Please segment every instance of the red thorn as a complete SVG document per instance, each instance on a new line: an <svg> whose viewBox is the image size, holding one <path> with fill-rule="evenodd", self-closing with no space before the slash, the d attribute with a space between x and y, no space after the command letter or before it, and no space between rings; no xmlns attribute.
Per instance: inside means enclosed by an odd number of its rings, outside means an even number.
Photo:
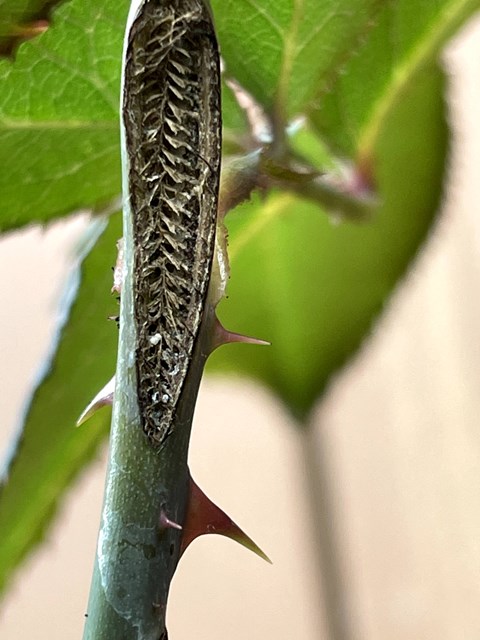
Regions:
<svg viewBox="0 0 480 640"><path fill-rule="evenodd" d="M236 523L208 498L190 477L189 500L183 530L180 553L182 555L191 542L198 537L202 535L213 533L228 537L238 542L271 564L270 560L266 555L255 543L250 537L245 534Z"/></svg>
<svg viewBox="0 0 480 640"><path fill-rule="evenodd" d="M225 329L218 318L216 316L215 320L213 341L212 344L212 351L225 344L234 343L240 343L269 346L270 342L260 339L232 332Z"/></svg>
<svg viewBox="0 0 480 640"><path fill-rule="evenodd" d="M178 530L182 530L182 526L176 522L168 518L164 509L162 507L160 514L159 520L159 524L161 529L165 529L170 528Z"/></svg>

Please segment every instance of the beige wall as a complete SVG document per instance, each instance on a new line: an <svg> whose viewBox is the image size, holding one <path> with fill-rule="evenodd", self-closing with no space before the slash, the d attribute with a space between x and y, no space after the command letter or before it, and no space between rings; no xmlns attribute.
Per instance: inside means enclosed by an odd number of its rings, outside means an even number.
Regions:
<svg viewBox="0 0 480 640"><path fill-rule="evenodd" d="M480 145L480 24L478 20L447 58L452 74L452 117L456 133L449 192L443 223L367 346L318 411L316 441L328 460L336 508L335 519L350 610L358 640L479 640L480 634L480 243L478 212L480 197L479 149ZM267 393L251 385L208 380L202 387L192 445L191 466L199 483L236 519L273 558L273 568L226 539L212 537L195 542L182 561L172 589L169 614L171 639L220 640L311 640L322 636L321 608L314 571L314 543L304 489L305 478L302 450L288 419ZM44 547L21 569L0 616L0 639L71 640L80 638L91 570L103 488L104 461L100 459L75 487ZM72 227L58 224L45 234L35 229L0 242L0 299L9 301L0 310L0 378L2 382L0 438L5 441L22 397L48 339L53 301L67 249L82 224Z"/></svg>

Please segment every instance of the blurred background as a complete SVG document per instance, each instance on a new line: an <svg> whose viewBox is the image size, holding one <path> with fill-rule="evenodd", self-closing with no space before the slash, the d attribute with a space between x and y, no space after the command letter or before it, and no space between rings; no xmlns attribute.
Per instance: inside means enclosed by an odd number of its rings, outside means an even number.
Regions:
<svg viewBox="0 0 480 640"><path fill-rule="evenodd" d="M348 617L354 640L478 640L480 636L480 222L478 212L480 197L480 22L477 18L450 47L444 60L451 77L449 98L454 139L448 191L440 224L372 335L349 368L339 376L315 414L315 432L308 442L297 433L293 421L266 391L251 382L209 378L202 385L194 426L190 459L191 471L201 487L233 517L273 559L272 567L225 538L209 536L195 542L180 563L169 601L169 629L171 639L328 640L322 592L332 586L327 573L331 564L337 572L335 586L340 612ZM101 508L106 451L72 489L45 544L25 563L0 611L0 639L71 640L81 638ZM80 216L73 224L58 223L43 231L33 228L0 241L0 322L3 330L0 336L0 447L5 448L23 400L48 345L54 321L54 311L68 257L86 221ZM320 573L318 542L327 535L330 541ZM315 473L324 491L310 496L311 475ZM328 509L328 523L312 505L312 498Z"/></svg>

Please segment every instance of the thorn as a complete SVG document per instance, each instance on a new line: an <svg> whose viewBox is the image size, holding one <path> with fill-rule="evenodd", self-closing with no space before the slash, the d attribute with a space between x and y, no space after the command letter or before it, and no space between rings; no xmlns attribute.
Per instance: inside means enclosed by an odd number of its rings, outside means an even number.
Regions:
<svg viewBox="0 0 480 640"><path fill-rule="evenodd" d="M162 529L166 529L170 528L178 530L182 530L182 526L176 522L169 519L163 507L160 512L159 523L160 528Z"/></svg>
<svg viewBox="0 0 480 640"><path fill-rule="evenodd" d="M189 499L186 516L183 529L180 552L180 557L192 541L201 535L213 533L225 536L238 542L255 553L268 562L271 563L270 559L266 555L255 543L252 539L243 532L237 524L206 496L193 480L190 475Z"/></svg>
<svg viewBox="0 0 480 640"><path fill-rule="evenodd" d="M77 420L76 425L77 427L84 423L96 413L96 411L104 406L112 405L115 388L115 375L101 390L88 405Z"/></svg>
<svg viewBox="0 0 480 640"><path fill-rule="evenodd" d="M234 343L241 343L265 346L270 346L270 342L260 339L243 335L238 333L232 332L224 328L219 319L216 316L215 321L214 330L212 351L225 344Z"/></svg>
<svg viewBox="0 0 480 640"><path fill-rule="evenodd" d="M14 27L12 35L20 37L25 40L31 39L43 33L47 30L49 26L49 22L46 20L41 20L41 19Z"/></svg>
<svg viewBox="0 0 480 640"><path fill-rule="evenodd" d="M225 81L227 85L231 90L238 104L245 114L250 128L250 133L253 144L263 144L272 142L273 136L272 125L268 116L264 109L242 85L234 78L226 76Z"/></svg>

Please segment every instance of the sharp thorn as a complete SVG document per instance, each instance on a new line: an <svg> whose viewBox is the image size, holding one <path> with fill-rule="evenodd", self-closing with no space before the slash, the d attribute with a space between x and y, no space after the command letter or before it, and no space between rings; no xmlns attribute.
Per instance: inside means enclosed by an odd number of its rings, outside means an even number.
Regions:
<svg viewBox="0 0 480 640"><path fill-rule="evenodd" d="M250 129L250 133L253 143L259 144L263 144L272 142L274 135L272 124L267 114L263 108L243 86L235 79L228 76L224 79L234 95L239 106L245 112Z"/></svg>
<svg viewBox="0 0 480 640"><path fill-rule="evenodd" d="M81 425L94 415L96 411L105 406L112 405L115 388L115 375L101 390L88 405L77 420L76 425L77 427Z"/></svg>
<svg viewBox="0 0 480 640"><path fill-rule="evenodd" d="M30 39L45 32L49 28L49 23L47 20L39 19L13 28L13 35L18 36L26 40Z"/></svg>
<svg viewBox="0 0 480 640"><path fill-rule="evenodd" d="M224 328L217 317L215 321L213 342L212 347L212 351L225 344L235 343L254 344L252 345L270 346L270 342L260 339L233 332L230 331Z"/></svg>
<svg viewBox="0 0 480 640"><path fill-rule="evenodd" d="M166 529L170 528L178 530L182 530L182 526L178 523L174 521L169 518L168 517L164 509L162 507L160 514L159 520L159 524L161 529Z"/></svg>
<svg viewBox="0 0 480 640"><path fill-rule="evenodd" d="M202 535L214 533L228 537L238 542L255 553L260 557L270 563L270 559L242 529L224 512L207 497L190 476L189 498L181 543L180 555L182 555L191 542L198 537Z"/></svg>

